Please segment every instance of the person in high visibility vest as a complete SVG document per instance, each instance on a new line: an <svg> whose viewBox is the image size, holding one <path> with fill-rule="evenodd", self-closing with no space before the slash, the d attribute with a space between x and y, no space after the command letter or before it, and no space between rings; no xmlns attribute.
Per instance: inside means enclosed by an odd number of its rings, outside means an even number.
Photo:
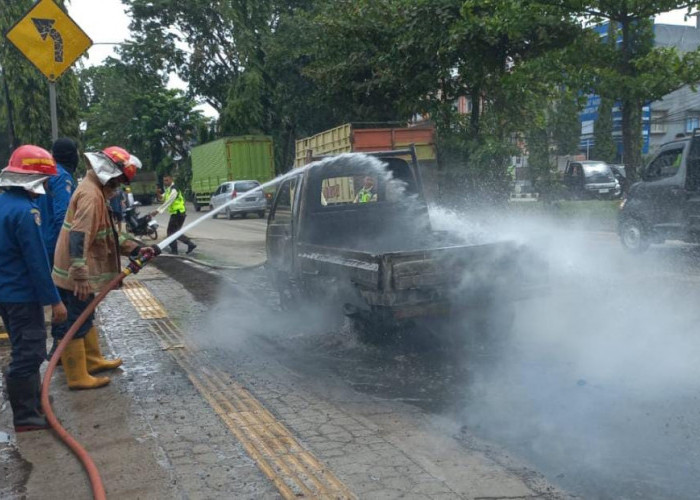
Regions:
<svg viewBox="0 0 700 500"><path fill-rule="evenodd" d="M374 188L375 184L375 181L373 177L368 176L364 177L363 186L359 192L355 195L354 203L364 203L377 201L377 196Z"/></svg>
<svg viewBox="0 0 700 500"><path fill-rule="evenodd" d="M180 230L184 224L186 213L185 201L182 192L175 187L173 177L167 174L163 179L163 183L165 187L164 198L164 203L156 210L150 214L154 217L162 213L166 210L168 210L170 217L167 229L167 235L169 236ZM189 238L184 234L170 244L170 254L178 255L178 246L177 241L181 241L187 245L186 253L189 254L198 246Z"/></svg>

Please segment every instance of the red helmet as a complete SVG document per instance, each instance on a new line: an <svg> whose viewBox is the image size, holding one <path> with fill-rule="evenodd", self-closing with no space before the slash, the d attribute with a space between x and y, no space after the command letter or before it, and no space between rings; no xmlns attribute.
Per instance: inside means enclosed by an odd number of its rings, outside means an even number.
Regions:
<svg viewBox="0 0 700 500"><path fill-rule="evenodd" d="M40 147L33 145L24 145L17 148L12 154L7 167L3 171L23 174L42 175L50 176L57 175L57 170L55 161L50 153L46 150Z"/></svg>
<svg viewBox="0 0 700 500"><path fill-rule="evenodd" d="M115 163L125 176L128 182L132 180L136 174L137 168L131 160L131 154L122 148L117 146L111 146L104 149L102 152Z"/></svg>

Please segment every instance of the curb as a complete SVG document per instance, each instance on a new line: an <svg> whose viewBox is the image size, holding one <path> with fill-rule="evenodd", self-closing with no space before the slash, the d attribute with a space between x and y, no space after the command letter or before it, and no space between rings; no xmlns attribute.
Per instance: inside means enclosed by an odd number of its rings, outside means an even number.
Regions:
<svg viewBox="0 0 700 500"><path fill-rule="evenodd" d="M176 259L188 261L205 267L213 269L232 270L239 270L254 269L263 266L267 261L258 264L247 266L231 266L215 264L198 259L185 255L173 255L163 254L157 258L161 258Z"/></svg>

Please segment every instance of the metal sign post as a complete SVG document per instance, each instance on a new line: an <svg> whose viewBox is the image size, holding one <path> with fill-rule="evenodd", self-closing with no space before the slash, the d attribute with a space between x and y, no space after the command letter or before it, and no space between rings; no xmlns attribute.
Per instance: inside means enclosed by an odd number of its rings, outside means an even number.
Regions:
<svg viewBox="0 0 700 500"><path fill-rule="evenodd" d="M92 45L92 41L68 15L52 0L40 0L7 32L6 37L41 72L49 79L49 92L52 140L56 140L58 136L57 105L56 92L56 80Z"/></svg>
<svg viewBox="0 0 700 500"><path fill-rule="evenodd" d="M52 142L58 140L58 131L57 110L56 87L55 82L49 82L49 94L50 106L51 128L51 132Z"/></svg>

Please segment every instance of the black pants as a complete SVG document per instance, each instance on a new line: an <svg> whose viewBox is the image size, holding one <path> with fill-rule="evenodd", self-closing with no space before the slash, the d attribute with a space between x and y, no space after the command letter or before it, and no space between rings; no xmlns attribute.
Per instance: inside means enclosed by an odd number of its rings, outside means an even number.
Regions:
<svg viewBox="0 0 700 500"><path fill-rule="evenodd" d="M52 324L51 334L54 339L61 340L65 335L73 324L88 306L94 298L94 294L90 294L85 302L77 298L72 291L57 286L59 295L67 310L68 314L67 321L60 324ZM75 334L74 339L83 338L93 326L94 316L94 312L89 315L87 319Z"/></svg>
<svg viewBox="0 0 700 500"><path fill-rule="evenodd" d="M167 237L175 233L181 229L184 223L186 217L186 213L182 212L184 213L172 214L171 213L167 229ZM176 241L180 241L184 243L189 246L193 244L189 238L183 234L178 239L174 241L170 244L170 248L172 252L177 252L178 246Z"/></svg>
<svg viewBox="0 0 700 500"><path fill-rule="evenodd" d="M12 357L7 375L8 378L27 378L37 373L41 364L46 358L46 332L44 322L44 308L38 303L0 303L0 315L10 337Z"/></svg>

